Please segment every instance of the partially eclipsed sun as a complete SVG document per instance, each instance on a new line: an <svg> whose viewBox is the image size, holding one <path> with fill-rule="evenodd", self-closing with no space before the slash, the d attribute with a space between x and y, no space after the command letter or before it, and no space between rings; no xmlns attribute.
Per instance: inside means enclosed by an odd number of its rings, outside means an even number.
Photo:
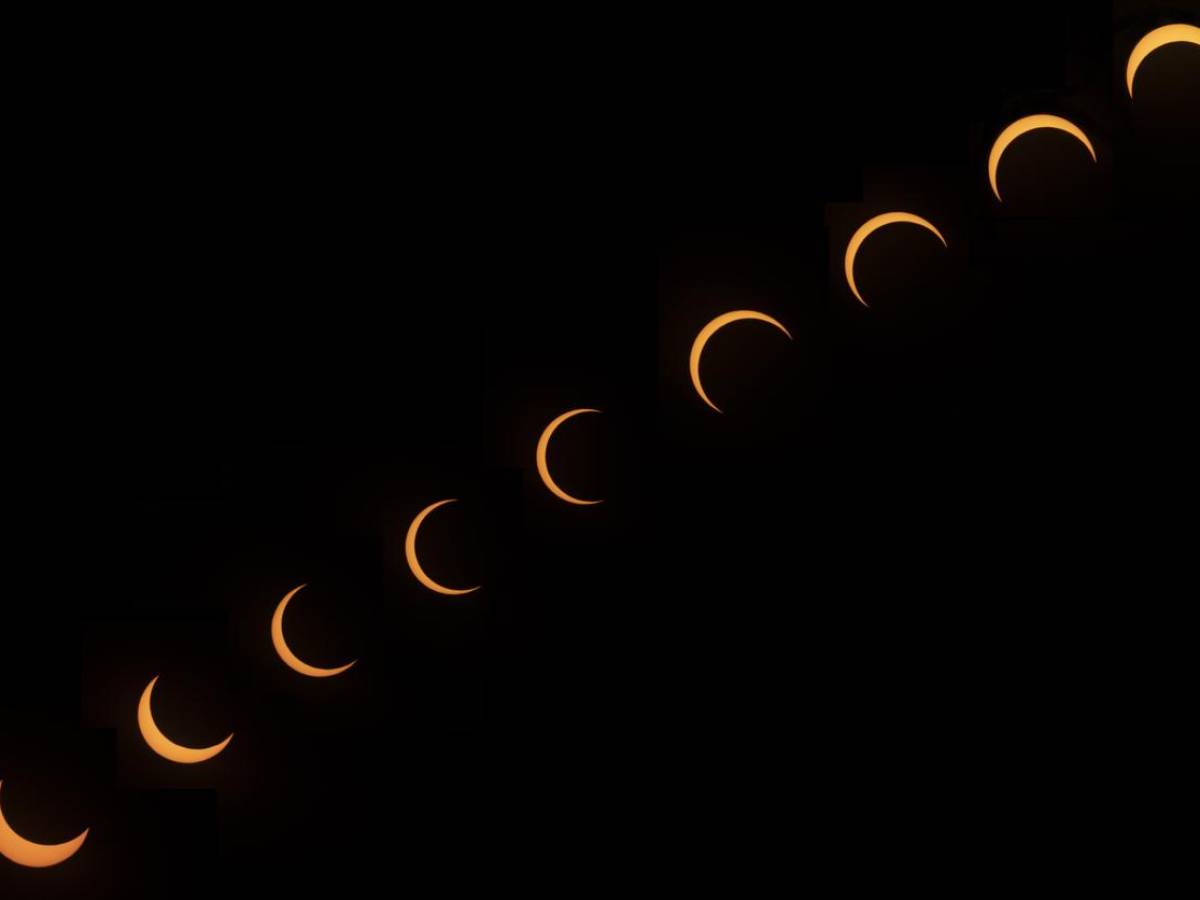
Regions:
<svg viewBox="0 0 1200 900"><path fill-rule="evenodd" d="M547 488L557 497L569 503L579 505L592 505L604 502L601 500L587 500L574 497L561 489L551 475L548 464L547 456L550 440L557 428L566 421L578 415L589 413L600 413L597 409L580 408L567 411L558 416L549 423L540 436L536 450L536 466L541 479Z"/></svg>
<svg viewBox="0 0 1200 900"><path fill-rule="evenodd" d="M329 677L342 673L353 666L356 660L341 666L332 668L323 668L310 665L297 657L287 644L283 631L283 620L284 612L292 598L307 585L302 584L288 592L279 603L272 618L271 629L272 642L277 653L284 663L298 673L312 677Z"/></svg>
<svg viewBox="0 0 1200 900"><path fill-rule="evenodd" d="M1013 141L1033 130L1049 128L1063 131L1074 137L1084 145L1094 161L1098 161L1095 150L1086 134L1077 126L1068 120L1058 116L1046 114L1038 114L1021 118L1012 123L1003 130L992 146L988 163L988 172L990 184L997 200L1002 200L997 181L998 167L1004 152Z"/></svg>
<svg viewBox="0 0 1200 900"><path fill-rule="evenodd" d="M73 839L59 844L43 844L32 842L16 833L8 823L0 808L0 854L17 864L29 867L42 868L60 864L75 854L83 844L87 837L90 829L86 829Z"/></svg>
<svg viewBox="0 0 1200 900"><path fill-rule="evenodd" d="M709 340L718 330L731 323L746 320L765 322L780 330L791 340L791 335L783 325L771 316L752 310L736 310L719 315L703 327L693 342L689 363L690 374L694 388L705 403L718 412L723 412L711 400L705 392L700 376L700 363L705 346Z"/></svg>
<svg viewBox="0 0 1200 900"><path fill-rule="evenodd" d="M927 220L908 212L889 212L871 218L858 229L852 237L847 247L844 262L845 277L853 294L864 306L868 306L858 289L854 274L854 261L863 242L875 231L889 224L902 223L916 224L928 230L938 237L944 246L948 246L946 240L937 228Z"/></svg>
<svg viewBox="0 0 1200 900"><path fill-rule="evenodd" d="M1188 24L1177 23L1163 26L1153 30L1140 39L1131 52L1127 65L1126 80L1129 97L1133 97L1135 76L1140 66L1147 57L1156 50L1168 44L1182 42L1200 45L1200 27Z"/></svg>
<svg viewBox="0 0 1200 900"><path fill-rule="evenodd" d="M430 590L444 595L453 596L464 595L478 590L479 586L462 589L451 588L440 584L428 576L421 565L416 552L416 540L421 525L428 515L440 507L456 501L452 498L433 503L421 511L414 519L410 525L406 536L405 547L406 558L411 571L420 583Z"/></svg>
<svg viewBox="0 0 1200 900"><path fill-rule="evenodd" d="M190 748L174 743L163 734L154 721L151 709L151 695L159 676L156 675L145 688L141 697L138 708L138 724L143 737L150 748L163 757L174 762L184 764L193 764L203 762L212 758L222 752L232 739L233 733L218 744L204 748Z"/></svg>

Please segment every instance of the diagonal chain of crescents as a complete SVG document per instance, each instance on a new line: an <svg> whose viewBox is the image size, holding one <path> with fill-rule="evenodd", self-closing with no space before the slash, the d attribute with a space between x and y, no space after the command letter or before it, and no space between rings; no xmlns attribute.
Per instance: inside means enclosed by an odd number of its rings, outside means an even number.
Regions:
<svg viewBox="0 0 1200 900"><path fill-rule="evenodd" d="M998 182L999 167L1005 150L1017 139L1038 129L1055 129L1071 135L1085 147L1094 161L1098 161L1096 151L1087 135L1075 123L1053 114L1034 114L1017 119L1002 130L991 147L987 163L988 180L997 203L1003 202ZM0 854L19 865L42 868L62 863L82 848L90 829L62 844L39 844L21 837L9 826L0 809ZM187 748L168 739L156 725L151 709L151 695L159 676L155 675L144 689L137 711L139 728L147 744L162 757L178 764L202 763L221 753L231 742L233 735L208 748ZM946 239L934 224L912 212L894 211L879 214L863 223L852 236L844 253L844 276L850 292L865 307L869 307L855 280L854 260L864 241L878 229L894 224L914 224L929 231L948 247ZM701 329L693 343L688 364L692 383L701 400L715 411L722 412L705 392L700 375L700 365L705 345L718 330L737 321L758 321L767 323L791 338L789 330L773 317L755 310L733 310L717 316ZM1126 88L1132 101L1137 70L1152 52L1167 44L1181 42L1200 45L1200 27L1176 22L1154 29L1142 37L1132 50L1126 65ZM571 409L555 417L543 430L536 446L535 465L543 484L555 496L572 505L595 505L603 500L577 498L564 491L552 477L547 458L551 437L562 424L578 415L600 413L596 408ZM301 661L288 646L283 631L283 617L288 604L305 585L300 585L285 595L276 608L271 623L272 642L282 661L295 671L309 677L333 677L349 669L356 661L332 668L318 668ZM460 596L477 591L481 587L453 588L433 580L422 567L416 549L419 527L434 510L456 501L445 498L422 509L411 523L406 534L405 553L410 570L419 583L427 589L446 596Z"/></svg>

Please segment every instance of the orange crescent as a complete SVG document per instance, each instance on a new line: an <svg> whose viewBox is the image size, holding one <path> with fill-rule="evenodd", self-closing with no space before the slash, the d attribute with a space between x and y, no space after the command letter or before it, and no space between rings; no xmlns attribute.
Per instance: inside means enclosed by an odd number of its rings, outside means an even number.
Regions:
<svg viewBox="0 0 1200 900"><path fill-rule="evenodd" d="M1096 153L1086 134L1073 123L1066 119L1048 114L1037 114L1018 119L1005 128L997 138L993 145L989 156L988 167L989 180L993 191L998 200L1002 200L997 183L997 172L999 163L1005 150L1015 139L1035 129L1051 128L1063 131L1078 139L1088 150L1094 161L1097 161Z"/></svg>
<svg viewBox="0 0 1200 900"><path fill-rule="evenodd" d="M232 739L232 733L220 743L206 748L190 748L174 743L161 732L154 721L151 709L151 694L159 676L157 674L149 683L141 696L138 709L138 724L143 737L150 748L163 757L176 763L191 764L203 762L212 758L222 752Z"/></svg>
<svg viewBox="0 0 1200 900"><path fill-rule="evenodd" d="M329 677L342 673L353 666L356 660L342 666L333 668L321 668L305 663L296 656L287 644L283 631L283 614L292 597L307 585L302 584L286 594L278 605L272 618L271 631L272 640L277 653L284 663L298 673L312 677Z"/></svg>
<svg viewBox="0 0 1200 900"><path fill-rule="evenodd" d="M1178 23L1167 25L1154 29L1141 38L1132 50L1127 64L1126 77L1127 87L1131 100L1133 96L1134 79L1138 69L1147 56L1164 45L1179 42L1184 42L1200 45L1200 27L1187 24Z"/></svg>
<svg viewBox="0 0 1200 900"><path fill-rule="evenodd" d="M86 829L76 837L66 842L52 845L35 843L24 838L13 830L4 817L2 809L0 809L0 854L19 865L30 867L41 868L57 865L74 855L84 843L91 829ZM0 779L0 787L4 783Z"/></svg>
<svg viewBox="0 0 1200 900"><path fill-rule="evenodd" d="M414 519L410 525L406 536L405 551L408 564L414 575L421 584L433 591L444 595L455 596L468 594L479 589L479 586L463 589L457 589L446 587L436 582L427 575L421 566L416 553L416 539L420 526L428 515L439 507L457 501L454 499L447 499L432 504L421 511Z"/></svg>
<svg viewBox="0 0 1200 900"><path fill-rule="evenodd" d="M905 212L889 212L871 218L858 229L852 237L847 247L844 263L845 276L853 295L866 307L868 305L861 295L856 284L853 267L856 255L863 242L875 231L887 225L897 223L911 223L926 228L938 237L944 246L948 246L944 237L932 223L916 215Z"/></svg>
<svg viewBox="0 0 1200 900"><path fill-rule="evenodd" d="M585 409L581 408L568 411L558 416L548 424L540 436L536 450L536 466L543 483L554 495L567 502L578 505L592 505L604 502L600 500L586 500L573 497L561 489L554 480L549 470L547 459L547 453L550 440L556 429L567 420L581 414L590 413L601 413L596 409Z"/></svg>
<svg viewBox="0 0 1200 900"><path fill-rule="evenodd" d="M705 345L715 332L726 325L736 321L747 320L761 321L773 325L791 339L791 335L783 325L769 315L751 310L734 310L718 316L704 326L695 339L691 351L689 365L693 386L703 401L717 412L722 412L709 398L703 388L699 372L700 361Z"/></svg>

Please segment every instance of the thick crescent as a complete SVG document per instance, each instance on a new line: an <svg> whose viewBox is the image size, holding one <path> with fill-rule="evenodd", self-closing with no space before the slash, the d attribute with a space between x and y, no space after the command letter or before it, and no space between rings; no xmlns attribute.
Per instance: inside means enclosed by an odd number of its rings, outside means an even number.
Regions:
<svg viewBox="0 0 1200 900"><path fill-rule="evenodd" d="M191 764L203 762L212 758L222 752L232 739L232 733L220 743L206 748L190 748L174 743L161 732L154 721L151 709L151 694L159 676L156 675L143 691L138 708L138 723L143 737L150 748L163 757L176 763Z"/></svg>
<svg viewBox="0 0 1200 900"><path fill-rule="evenodd" d="M1152 30L1139 40L1131 52L1127 65L1126 76L1127 88L1132 99L1135 75L1139 67L1146 57L1159 48L1169 43L1185 42L1200 45L1200 27L1178 23L1163 26Z"/></svg>
<svg viewBox="0 0 1200 900"><path fill-rule="evenodd" d="M547 460L547 452L550 440L556 429L567 420L581 414L602 412L596 409L584 409L580 408L568 411L558 416L546 426L539 439L536 450L536 463L539 474L546 487L557 497L569 503L580 505L592 505L604 502L601 500L585 500L574 497L565 492L556 484L549 471Z"/></svg>
<svg viewBox="0 0 1200 900"><path fill-rule="evenodd" d="M1018 119L1003 130L992 146L988 163L988 171L990 184L998 200L1002 200L997 184L997 171L1000 160L1007 147L1017 138L1030 131L1045 128L1051 128L1064 131L1079 140L1088 150L1094 161L1097 161L1096 153L1086 134L1073 123L1066 119L1054 115L1044 114L1036 114Z"/></svg>
<svg viewBox="0 0 1200 900"><path fill-rule="evenodd" d="M897 223L909 223L921 226L929 230L939 238L944 246L948 246L944 237L935 226L923 218L907 212L889 212L871 218L858 229L850 240L846 251L844 265L846 279L851 290L855 296L864 306L869 306L861 295L856 284L853 267L856 255L863 242L875 231L887 225Z"/></svg>
<svg viewBox="0 0 1200 900"><path fill-rule="evenodd" d="M329 677L342 673L354 665L356 660L342 666L333 668L322 668L309 665L298 658L287 645L283 632L283 614L292 597L307 585L302 584L286 594L278 605L273 616L271 628L272 640L277 653L286 665L303 675L314 677Z"/></svg>
<svg viewBox="0 0 1200 900"><path fill-rule="evenodd" d="M69 841L52 845L35 843L24 838L15 832L7 822L0 809L0 854L17 864L28 867L43 868L59 864L72 856L81 848L91 829L86 829L76 837Z"/></svg>
<svg viewBox="0 0 1200 900"><path fill-rule="evenodd" d="M426 517L433 511L442 506L456 501L452 499L446 499L432 504L421 511L414 519L409 527L406 537L405 546L406 557L410 568L417 580L428 589L445 595L454 596L468 594L479 589L479 586L463 589L456 589L443 586L433 580L426 574L421 566L416 553L416 539L419 528Z"/></svg>
<svg viewBox="0 0 1200 900"><path fill-rule="evenodd" d="M695 338L691 350L689 367L693 386L703 401L717 412L722 412L709 398L703 388L699 372L699 365L705 345L715 332L726 325L736 321L747 320L761 321L773 325L791 339L791 335L783 325L773 318L763 313L751 310L735 310L718 316L708 323Z"/></svg>

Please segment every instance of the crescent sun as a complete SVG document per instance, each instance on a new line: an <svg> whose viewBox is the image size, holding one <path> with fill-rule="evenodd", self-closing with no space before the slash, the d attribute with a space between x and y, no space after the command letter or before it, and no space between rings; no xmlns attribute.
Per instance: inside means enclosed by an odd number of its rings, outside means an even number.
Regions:
<svg viewBox="0 0 1200 900"><path fill-rule="evenodd" d="M1130 98L1133 97L1134 80L1139 66L1153 52L1163 46L1171 43L1184 42L1200 45L1200 27L1187 24L1177 23L1167 25L1154 29L1141 38L1132 50L1127 64L1126 81Z"/></svg>
<svg viewBox="0 0 1200 900"><path fill-rule="evenodd" d="M726 325L737 321L748 320L761 321L772 325L780 330L791 340L791 335L782 324L770 316L753 310L734 310L718 316L704 326L693 342L689 366L693 386L703 401L717 412L723 412L710 399L705 392L700 378L699 367L703 351L708 341L714 333Z"/></svg>
<svg viewBox="0 0 1200 900"><path fill-rule="evenodd" d="M900 223L916 224L927 229L937 236L944 246L948 246L946 240L937 228L927 220L908 212L889 212L871 218L858 229L852 237L847 247L844 265L846 279L853 294L864 306L868 306L857 288L853 269L855 257L863 242L875 231L889 224Z"/></svg>
<svg viewBox="0 0 1200 900"><path fill-rule="evenodd" d="M455 596L468 594L479 589L478 585L470 588L462 589L449 588L438 583L427 575L420 564L416 552L416 540L419 529L425 518L437 508L456 501L452 499L447 499L432 504L425 508L416 516L410 525L406 536L405 551L408 564L412 572L419 582L427 588L443 595Z"/></svg>
<svg viewBox="0 0 1200 900"><path fill-rule="evenodd" d="M569 503L580 505L592 505L604 502L600 500L587 500L574 497L562 490L554 480L550 473L547 461L547 453L550 440L556 429L563 423L576 416L587 413L600 413L600 410L580 408L568 411L558 416L549 423L540 436L536 450L536 466L543 483L557 497Z"/></svg>
<svg viewBox="0 0 1200 900"><path fill-rule="evenodd" d="M66 842L58 844L41 844L30 841L17 834L8 823L0 808L0 854L19 865L37 868L42 868L60 864L75 854L83 844L87 837L90 829L86 829L76 837ZM0 787L4 783L0 779Z"/></svg>
<svg viewBox="0 0 1200 900"><path fill-rule="evenodd" d="M342 673L353 666L356 660L336 668L322 668L313 666L302 661L290 650L283 633L283 615L288 604L295 595L307 585L302 584L288 592L279 603L272 618L271 635L275 650L284 663L296 672L311 677L329 677Z"/></svg>
<svg viewBox="0 0 1200 900"><path fill-rule="evenodd" d="M1002 200L997 183L997 170L1003 153L1014 140L1032 130L1050 128L1063 131L1073 136L1085 146L1092 157L1097 162L1096 152L1086 134L1073 123L1062 117L1046 114L1037 114L1018 119L1005 128L997 138L993 145L989 156L988 167L989 180L993 191L998 200Z"/></svg>
<svg viewBox="0 0 1200 900"><path fill-rule="evenodd" d="M204 748L189 748L175 743L169 739L160 731L153 718L151 707L151 699L152 691L159 677L157 674L145 688L141 696L138 709L138 724L143 737L150 748L163 757L176 763L191 764L203 762L212 758L222 752L232 739L233 733L218 744Z"/></svg>

